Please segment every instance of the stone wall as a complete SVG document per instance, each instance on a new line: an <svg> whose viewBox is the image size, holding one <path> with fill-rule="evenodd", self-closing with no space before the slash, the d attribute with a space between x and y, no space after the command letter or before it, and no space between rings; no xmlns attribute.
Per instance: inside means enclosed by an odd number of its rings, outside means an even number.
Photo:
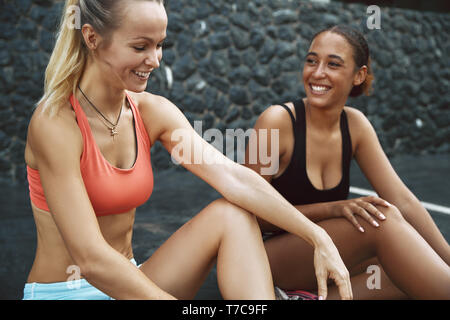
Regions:
<svg viewBox="0 0 450 320"><path fill-rule="evenodd" d="M294 99L304 94L301 79L302 62L308 48L309 40L315 32L325 27L341 23L355 26L366 35L371 49L375 78L373 95L350 100L348 104L362 110L371 120L388 155L428 153L448 153L450 137L449 87L450 75L449 62L450 44L448 32L450 28L450 14L381 7L381 30L368 30L366 23L368 16L365 5L334 2L328 4L296 0L241 0L233 1L205 0L199 1L165 0L169 19L168 36L160 69L154 73L148 87L148 91L166 96L182 110L190 121L202 120L203 129L250 128L260 113L269 105ZM54 41L54 34L63 5L62 1L42 0L28 0L8 1L2 0L0 11L0 180L14 182L24 181L26 172L23 157L28 122L35 104L42 94L43 75ZM154 168L161 169L173 166L168 155L158 143L152 151Z"/></svg>

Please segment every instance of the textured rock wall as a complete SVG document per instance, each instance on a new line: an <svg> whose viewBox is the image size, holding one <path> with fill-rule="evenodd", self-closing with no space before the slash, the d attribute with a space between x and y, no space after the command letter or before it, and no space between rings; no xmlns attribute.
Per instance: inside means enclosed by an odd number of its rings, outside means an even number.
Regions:
<svg viewBox="0 0 450 320"><path fill-rule="evenodd" d="M449 63L450 43L449 38L450 14L381 7L381 30L368 30L366 23L368 16L365 5L334 2L327 4L296 0L271 0L233 1L205 0L199 1L165 0L169 19L168 34L161 68L153 74L147 90L163 95L177 104L191 122L202 119L202 129L250 128L260 113L269 105L294 99L304 94L301 79L302 62L313 34L324 27L342 23L357 27L366 35L371 49L375 78L373 95L350 100L348 104L362 110L371 120L388 155L411 153L448 153L450 137L449 87L450 75ZM9 1L2 0L0 14L0 134L0 179L13 182L24 181L26 173L23 158L27 126L34 105L42 93L44 71L54 42L54 34L64 2L48 0L33 1L29 0ZM152 153L155 168L162 169L172 166L169 155L157 144Z"/></svg>

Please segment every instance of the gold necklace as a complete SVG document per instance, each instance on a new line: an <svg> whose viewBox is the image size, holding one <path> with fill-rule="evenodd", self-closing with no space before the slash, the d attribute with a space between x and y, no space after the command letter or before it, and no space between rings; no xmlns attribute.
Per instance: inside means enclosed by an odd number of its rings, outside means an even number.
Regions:
<svg viewBox="0 0 450 320"><path fill-rule="evenodd" d="M115 124L113 123L104 116L95 106L88 98L81 89L79 85L78 84L78 88L84 97L99 115L111 125L109 126L103 121L102 121L107 127L111 132L111 135L113 138L114 141L115 136L118 135L117 127L119 123L120 118L122 113L122 106L119 115Z"/></svg>

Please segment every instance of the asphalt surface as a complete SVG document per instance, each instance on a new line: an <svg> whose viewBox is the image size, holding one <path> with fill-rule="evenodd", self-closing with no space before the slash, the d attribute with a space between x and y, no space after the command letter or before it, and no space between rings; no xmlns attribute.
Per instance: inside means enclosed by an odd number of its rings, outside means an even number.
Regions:
<svg viewBox="0 0 450 320"><path fill-rule="evenodd" d="M139 264L145 261L174 231L191 218L210 202L220 197L218 193L200 179L185 170L155 171L155 188L151 198L147 203L137 209L133 239L134 256ZM25 281L33 260L36 247L36 231L29 202L27 185L11 186L2 184L0 190L0 299L21 299ZM450 182L449 178L450 168L450 155L433 155L431 156L405 156L391 159L392 164L401 178L421 201L437 204L446 207L450 207ZM216 280L216 272L214 267L195 299L221 299ZM430 211L433 218L447 240L450 241L450 215L442 213ZM371 189L356 165L352 165L351 185L361 188ZM352 198L360 195L352 194Z"/></svg>

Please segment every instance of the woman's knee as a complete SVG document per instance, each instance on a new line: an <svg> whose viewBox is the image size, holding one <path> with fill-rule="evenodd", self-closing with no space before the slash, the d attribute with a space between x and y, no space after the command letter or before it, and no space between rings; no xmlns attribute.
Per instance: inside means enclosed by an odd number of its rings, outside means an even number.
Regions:
<svg viewBox="0 0 450 320"><path fill-rule="evenodd" d="M398 231L406 227L408 223L407 222L397 207L392 205L388 207L378 207L379 211L381 211L385 216L387 218L379 223L379 227L374 229L373 235L375 239L381 240L386 238L390 234L396 235Z"/></svg>
<svg viewBox="0 0 450 320"><path fill-rule="evenodd" d="M402 214L399 209L395 206L393 205L391 205L388 207L377 206L377 209L383 213L386 216L386 220L383 222L386 222L392 220L396 222L404 222L405 220Z"/></svg>
<svg viewBox="0 0 450 320"><path fill-rule="evenodd" d="M222 226L226 228L236 228L239 226L249 225L254 226L258 226L256 218L253 214L230 202L224 198L221 198L214 201L209 205L212 215L217 222L217 223L221 223Z"/></svg>

